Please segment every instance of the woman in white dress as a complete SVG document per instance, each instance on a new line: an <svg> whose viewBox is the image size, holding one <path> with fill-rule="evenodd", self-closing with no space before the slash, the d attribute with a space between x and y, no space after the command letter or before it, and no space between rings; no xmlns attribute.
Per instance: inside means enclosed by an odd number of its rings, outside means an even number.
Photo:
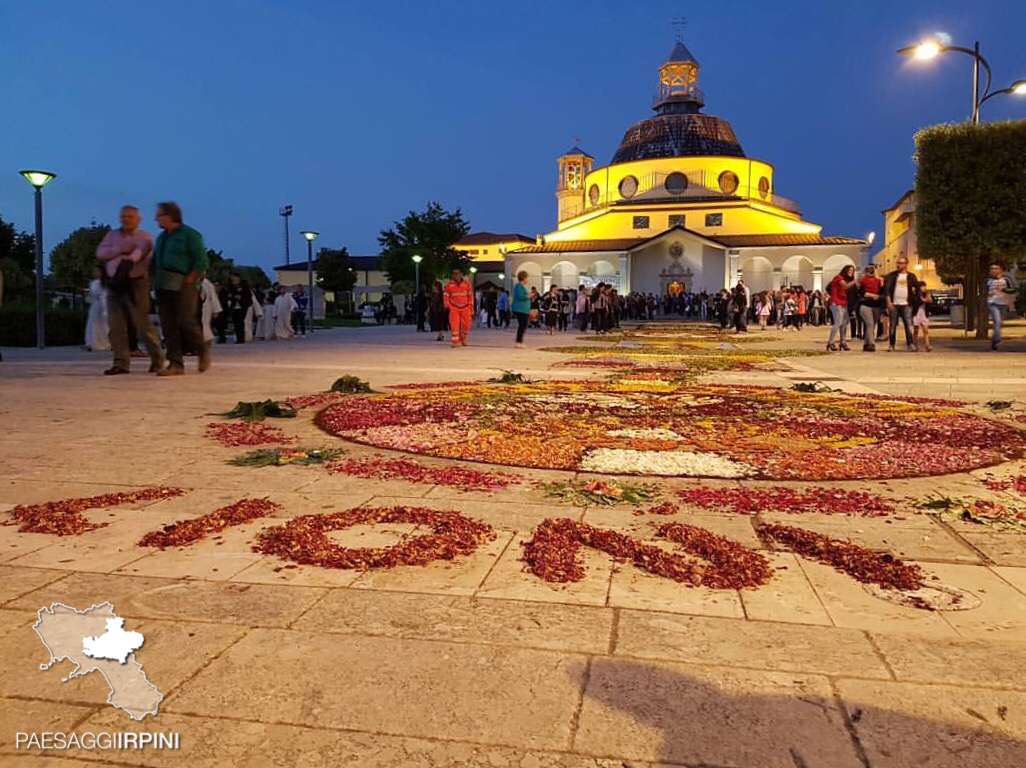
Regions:
<svg viewBox="0 0 1026 768"><path fill-rule="evenodd" d="M255 338L261 336L261 324L263 313L263 308L259 301L255 291L251 291L251 304L247 311L245 321L244 337L247 342L251 341ZM255 323L258 330L254 330L254 323Z"/></svg>
<svg viewBox="0 0 1026 768"><path fill-rule="evenodd" d="M223 308L213 284L208 279L204 277L200 285L200 295L202 303L202 329L204 341L211 343L215 336L212 326L212 319L223 312Z"/></svg>
<svg viewBox="0 0 1026 768"><path fill-rule="evenodd" d="M106 290L101 283L102 270L98 266L94 271L94 278L90 283L86 297L86 301L89 306L85 335L85 345L88 351L105 351L110 349L109 334L109 321Z"/></svg>
<svg viewBox="0 0 1026 768"><path fill-rule="evenodd" d="M294 332L291 324L292 314L297 309L297 305L291 293L287 290L285 286L279 286L279 292L274 304L275 320L275 334L278 338L285 339L291 338Z"/></svg>
<svg viewBox="0 0 1026 768"><path fill-rule="evenodd" d="M267 291L265 295L263 311L263 337L265 341L273 340L276 338L275 331L275 305L277 294L273 288Z"/></svg>

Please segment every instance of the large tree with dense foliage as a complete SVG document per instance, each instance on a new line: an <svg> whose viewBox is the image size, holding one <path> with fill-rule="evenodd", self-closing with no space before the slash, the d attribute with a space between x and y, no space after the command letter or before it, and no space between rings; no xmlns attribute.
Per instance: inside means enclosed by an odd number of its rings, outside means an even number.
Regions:
<svg viewBox="0 0 1026 768"><path fill-rule="evenodd" d="M96 251L103 238L110 229L108 225L93 221L89 226L78 228L52 250L50 256L51 275L55 286L58 290L79 291L86 288L93 277L93 272L97 264Z"/></svg>
<svg viewBox="0 0 1026 768"><path fill-rule="evenodd" d="M1009 267L1026 256L1026 121L1010 121L973 126L968 124L932 126L918 133L916 137L918 171L916 184L917 230L920 257L934 259L944 280L962 282L965 290L967 317L978 338L987 338L986 279L989 262L998 261Z"/></svg>
<svg viewBox="0 0 1026 768"><path fill-rule="evenodd" d="M12 223L5 222L0 216L0 271L3 275L3 297L0 297L0 303L32 296L35 268L35 236L17 230Z"/></svg>
<svg viewBox="0 0 1026 768"><path fill-rule="evenodd" d="M253 289L263 289L270 286L271 282L263 269L257 266L235 265L234 260L223 256L223 250L216 250L207 248L208 264L207 277L213 283L228 285L231 273L238 273Z"/></svg>
<svg viewBox="0 0 1026 768"><path fill-rule="evenodd" d="M431 201L423 213L410 211L404 219L395 223L393 228L381 232L379 240L382 250L383 268L392 284L405 280L411 282L415 280L415 266L411 256L420 255L423 259L420 265L421 284L449 275L454 268L468 269L471 258L451 247L470 231L470 225L463 217L460 209L450 212L437 203Z"/></svg>
<svg viewBox="0 0 1026 768"><path fill-rule="evenodd" d="M346 246L338 249L321 248L317 256L317 269L318 283L323 290L334 292L344 292L351 291L356 281L356 275L353 262L350 258Z"/></svg>

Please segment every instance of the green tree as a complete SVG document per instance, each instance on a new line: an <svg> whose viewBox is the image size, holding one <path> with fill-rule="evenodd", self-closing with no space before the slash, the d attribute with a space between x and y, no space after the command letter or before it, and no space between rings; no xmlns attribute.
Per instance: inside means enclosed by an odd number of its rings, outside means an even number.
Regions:
<svg viewBox="0 0 1026 768"><path fill-rule="evenodd" d="M110 226L93 221L90 226L78 228L52 250L50 256L51 277L57 290L78 291L86 288L93 277L93 271L97 264L96 250L106 233L110 231Z"/></svg>
<svg viewBox="0 0 1026 768"><path fill-rule="evenodd" d="M451 247L470 231L470 225L463 217L460 208L450 213L437 203L431 202L423 213L411 212L401 221L397 221L392 229L383 230L378 239L382 249L383 268L391 283L415 280L415 268L412 255L420 255L423 259L420 265L421 284L449 275L454 268L468 269L471 258Z"/></svg>
<svg viewBox="0 0 1026 768"><path fill-rule="evenodd" d="M934 126L919 132L916 137L918 171L916 184L918 245L921 257L935 259L940 273L947 279L961 281L964 287L969 328L975 327L977 338L987 338L986 277L990 261L1004 262L1007 268L1026 257L1026 174L1022 165L1026 154L1026 121L1011 121L974 126L967 124Z"/></svg>
<svg viewBox="0 0 1026 768"><path fill-rule="evenodd" d="M0 217L0 270L3 274L3 297L0 297L0 305L5 300L9 302L25 298L31 297L34 285L35 239L33 235L17 231L13 224L6 222Z"/></svg>
<svg viewBox="0 0 1026 768"><path fill-rule="evenodd" d="M317 256L317 269L318 283L325 291L340 292L351 291L356 281L356 274L353 262L350 258L346 246L339 249L321 248Z"/></svg>
<svg viewBox="0 0 1026 768"><path fill-rule="evenodd" d="M208 249L207 253L209 265L207 272L208 279L213 283L228 284L231 273L237 273L249 284L251 288L264 289L270 286L271 282L262 268L258 266L235 265L234 260L223 256L223 250Z"/></svg>

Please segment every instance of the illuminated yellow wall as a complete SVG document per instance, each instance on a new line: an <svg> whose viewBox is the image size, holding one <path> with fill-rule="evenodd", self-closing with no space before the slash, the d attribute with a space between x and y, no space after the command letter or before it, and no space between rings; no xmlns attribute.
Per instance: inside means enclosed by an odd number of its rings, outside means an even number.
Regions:
<svg viewBox="0 0 1026 768"><path fill-rule="evenodd" d="M731 203L686 203L619 206L598 211L593 216L580 218L567 227L546 235L545 242L561 242L579 240L650 237L670 228L670 215L684 215L684 227L701 234L709 235L819 233L821 227L768 207L762 208L746 201ZM706 226L706 214L722 214L722 226ZM634 216L649 216L649 227L645 229L634 229Z"/></svg>

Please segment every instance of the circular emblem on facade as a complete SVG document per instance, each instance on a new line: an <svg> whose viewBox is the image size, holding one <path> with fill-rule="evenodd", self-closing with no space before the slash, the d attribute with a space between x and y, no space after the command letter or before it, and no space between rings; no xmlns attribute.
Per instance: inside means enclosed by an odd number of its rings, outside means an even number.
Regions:
<svg viewBox="0 0 1026 768"><path fill-rule="evenodd" d="M767 177L764 176L759 179L758 187L760 195L763 199L767 198L770 192L770 183Z"/></svg>
<svg viewBox="0 0 1026 768"><path fill-rule="evenodd" d="M688 180L685 174L678 172L672 172L666 178L664 182L664 187L671 195L678 196L684 194L688 187Z"/></svg>
<svg viewBox="0 0 1026 768"><path fill-rule="evenodd" d="M680 242L676 241L671 244L669 248L669 252L672 258L677 259L681 258L684 252L684 247Z"/></svg>
<svg viewBox="0 0 1026 768"><path fill-rule="evenodd" d="M636 193L638 189L638 179L632 175L628 175L619 182L619 191L622 197L628 199L633 197Z"/></svg>
<svg viewBox="0 0 1026 768"><path fill-rule="evenodd" d="M731 171L723 171L718 178L719 187L724 194L732 195L737 189L739 185L739 180L737 175Z"/></svg>
<svg viewBox="0 0 1026 768"><path fill-rule="evenodd" d="M593 206L598 204L600 197L600 189L596 184L592 184L589 189L589 201Z"/></svg>

